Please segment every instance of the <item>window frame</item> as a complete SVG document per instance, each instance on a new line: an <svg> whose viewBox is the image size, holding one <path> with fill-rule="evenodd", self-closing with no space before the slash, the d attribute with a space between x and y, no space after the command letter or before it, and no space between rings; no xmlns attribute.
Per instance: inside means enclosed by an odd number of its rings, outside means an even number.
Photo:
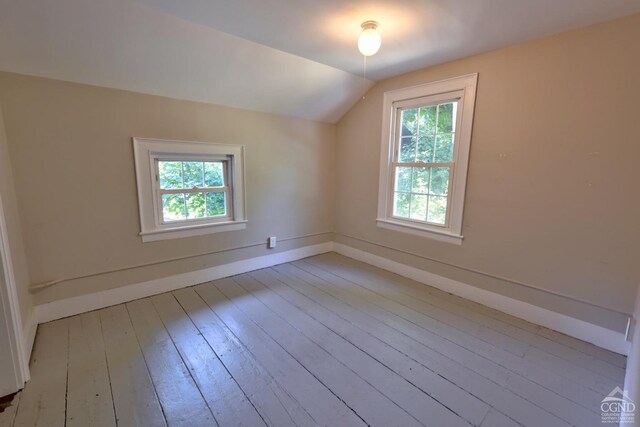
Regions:
<svg viewBox="0 0 640 427"><path fill-rule="evenodd" d="M247 221L245 209L244 146L203 142L180 141L139 138L133 138L135 165L141 230L139 234L144 242L178 238L227 231L245 229ZM170 190L160 188L159 179L159 161L179 161L222 162L225 176L225 186ZM186 193L193 192L206 193L209 188L214 192L223 191L227 193L226 202L227 215L202 218L194 218L175 221L165 221L163 213L162 194L169 192Z"/></svg>
<svg viewBox="0 0 640 427"><path fill-rule="evenodd" d="M475 102L478 73L385 92L383 96L383 114L377 222L378 227L389 229L460 245L463 239L462 230L464 203ZM401 131L398 121L402 110L414 107L437 104L457 100L456 123L453 158L450 167L446 221L444 225L394 216L393 209L396 171ZM443 163L426 163L416 162L416 167L437 167Z"/></svg>

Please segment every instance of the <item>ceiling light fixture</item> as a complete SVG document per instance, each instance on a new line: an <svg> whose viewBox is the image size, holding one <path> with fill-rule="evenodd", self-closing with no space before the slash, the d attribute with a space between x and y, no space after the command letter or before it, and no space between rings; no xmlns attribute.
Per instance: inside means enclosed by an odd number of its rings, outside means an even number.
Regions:
<svg viewBox="0 0 640 427"><path fill-rule="evenodd" d="M358 48L361 54L365 56L371 56L377 53L381 45L381 37L377 30L378 22L374 21L366 21L361 24L363 30L358 39Z"/></svg>

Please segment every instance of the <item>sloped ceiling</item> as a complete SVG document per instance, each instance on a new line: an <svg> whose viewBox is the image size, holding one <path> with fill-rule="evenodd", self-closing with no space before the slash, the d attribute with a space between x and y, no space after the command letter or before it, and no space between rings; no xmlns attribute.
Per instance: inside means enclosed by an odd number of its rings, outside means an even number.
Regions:
<svg viewBox="0 0 640 427"><path fill-rule="evenodd" d="M379 20L383 43L380 53L369 59L367 76L376 80L515 43L630 14L640 11L639 0L473 0L387 0L381 1L303 0L0 0L0 70L211 103L321 121L336 122L374 82L362 78L362 58L355 47L361 21L372 19Z"/></svg>

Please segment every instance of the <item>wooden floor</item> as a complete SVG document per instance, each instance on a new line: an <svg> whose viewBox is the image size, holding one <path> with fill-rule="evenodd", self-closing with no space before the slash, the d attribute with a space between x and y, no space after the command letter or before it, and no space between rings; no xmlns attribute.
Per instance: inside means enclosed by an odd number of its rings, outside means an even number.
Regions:
<svg viewBox="0 0 640 427"><path fill-rule="evenodd" d="M199 426L318 425L345 426L469 426L591 426L600 425L599 402L616 386L622 386L626 361L624 357L362 263L331 253L40 325L31 362L32 379L0 418L0 426L110 426L153 425Z"/></svg>

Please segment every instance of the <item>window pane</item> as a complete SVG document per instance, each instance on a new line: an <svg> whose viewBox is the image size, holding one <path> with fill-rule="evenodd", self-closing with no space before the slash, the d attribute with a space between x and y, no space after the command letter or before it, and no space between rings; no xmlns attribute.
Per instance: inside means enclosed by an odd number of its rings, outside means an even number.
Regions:
<svg viewBox="0 0 640 427"><path fill-rule="evenodd" d="M424 137L418 137L417 155L416 160L423 162L433 162L434 153L435 137L433 136L428 136Z"/></svg>
<svg viewBox="0 0 640 427"><path fill-rule="evenodd" d="M205 170L205 186L210 187L219 187L224 186L224 179L223 166L222 162L205 162L204 166Z"/></svg>
<svg viewBox="0 0 640 427"><path fill-rule="evenodd" d="M412 168L412 193L420 193L427 194L429 189L429 184L430 168L417 168Z"/></svg>
<svg viewBox="0 0 640 427"><path fill-rule="evenodd" d="M411 169L413 168L407 167L397 167L396 170L395 191L406 192L411 192Z"/></svg>
<svg viewBox="0 0 640 427"><path fill-rule="evenodd" d="M205 218L205 197L204 193L189 193L186 195L187 217L188 219Z"/></svg>
<svg viewBox="0 0 640 427"><path fill-rule="evenodd" d="M402 125L401 136L411 136L416 135L417 131L417 123L418 109L409 109L407 110L403 110L402 113L401 123Z"/></svg>
<svg viewBox="0 0 640 427"><path fill-rule="evenodd" d="M430 189L430 193L436 195L447 195L448 191L449 175L449 168L432 168L431 175Z"/></svg>
<svg viewBox="0 0 640 427"><path fill-rule="evenodd" d="M184 194L162 194L163 216L163 221L172 221L183 220L186 218L185 201Z"/></svg>
<svg viewBox="0 0 640 427"><path fill-rule="evenodd" d="M435 162L453 162L453 146L454 134L439 134L436 138L435 158Z"/></svg>
<svg viewBox="0 0 640 427"><path fill-rule="evenodd" d="M203 162L183 162L184 174L184 188L203 187Z"/></svg>
<svg viewBox="0 0 640 427"><path fill-rule="evenodd" d="M432 134L436 134L436 121L437 105L425 107L420 108L419 115L419 129L420 135Z"/></svg>
<svg viewBox="0 0 640 427"><path fill-rule="evenodd" d="M394 211L393 215L395 216L407 218L409 217L410 207L410 194L406 193L400 193L396 192L394 199Z"/></svg>
<svg viewBox="0 0 640 427"><path fill-rule="evenodd" d="M412 219L424 221L426 220L428 196L424 195L411 194L410 217Z"/></svg>
<svg viewBox="0 0 640 427"><path fill-rule="evenodd" d="M428 211L427 221L432 223L444 225L446 221L447 198L440 196L429 196Z"/></svg>
<svg viewBox="0 0 640 427"><path fill-rule="evenodd" d="M399 162L415 162L416 141L416 137L402 137L401 140L399 158Z"/></svg>
<svg viewBox="0 0 640 427"><path fill-rule="evenodd" d="M181 162L169 161L158 161L159 176L160 186L163 189L173 189L182 188L182 171Z"/></svg>
<svg viewBox="0 0 640 427"><path fill-rule="evenodd" d="M207 216L222 216L226 215L226 192L212 192L206 194L206 206Z"/></svg>
<svg viewBox="0 0 640 427"><path fill-rule="evenodd" d="M448 103L444 104L440 104L438 107L438 133L454 132L454 121L455 111L455 107L458 103Z"/></svg>

